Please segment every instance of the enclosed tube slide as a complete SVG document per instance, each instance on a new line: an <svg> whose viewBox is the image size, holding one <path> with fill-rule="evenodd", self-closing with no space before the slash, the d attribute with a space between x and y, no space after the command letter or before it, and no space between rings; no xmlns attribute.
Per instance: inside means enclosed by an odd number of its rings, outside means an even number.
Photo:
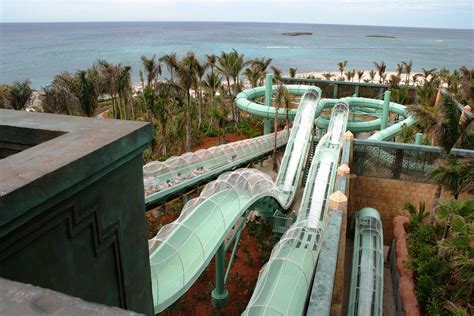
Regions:
<svg viewBox="0 0 474 316"><path fill-rule="evenodd" d="M270 152L273 150L274 142L274 133L253 138L212 147L207 149L202 149L195 152L188 152L181 155L171 157L165 161L154 161L146 164L143 168L146 204L160 198L180 188L189 186L189 183L223 171L227 170L233 166L238 165ZM288 140L288 130L278 131L277 140L277 147L284 146Z"/></svg>
<svg viewBox="0 0 474 316"><path fill-rule="evenodd" d="M178 219L172 223L164 226L154 238L149 241L150 262L152 279L152 287L155 312L160 312L170 305L189 289L203 271L215 253L239 218L252 205L263 198L272 198L284 209L288 209L293 201L299 181L311 139L314 119L320 112L319 102L321 92L319 88L314 87L306 92L302 97L288 143L280 170L285 176L278 175L279 182L275 184L268 175L254 169L241 169L223 174L216 180L207 184L200 196L187 202ZM294 170L287 171L290 161L300 167ZM300 158L292 160L293 155Z"/></svg>
<svg viewBox="0 0 474 316"><path fill-rule="evenodd" d="M288 230L274 248L269 260L261 271L254 291L244 315L303 315L306 300L312 282L312 278L321 246L324 232L327 222L327 207L328 197L333 191L344 131L346 131L348 115L348 104L340 102L334 106L327 134L323 136L318 145L309 172L307 182L296 221Z"/></svg>
<svg viewBox="0 0 474 316"><path fill-rule="evenodd" d="M383 242L383 236L382 225L379 213L374 208L364 208L355 214L355 231L350 293L348 315L354 316L358 315L371 316L383 316L383 275L384 271Z"/></svg>

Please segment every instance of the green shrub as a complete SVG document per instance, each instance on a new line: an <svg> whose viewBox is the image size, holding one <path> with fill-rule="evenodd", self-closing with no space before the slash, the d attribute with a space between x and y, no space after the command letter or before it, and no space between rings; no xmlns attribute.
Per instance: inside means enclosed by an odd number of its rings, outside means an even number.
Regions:
<svg viewBox="0 0 474 316"><path fill-rule="evenodd" d="M413 270L417 297L422 311L427 315L451 315L453 308L467 312L468 303L472 305L471 291L473 275L471 266L465 266L474 260L474 250L468 239L472 234L472 214L473 210L470 202L441 202L438 218L446 219L448 214L452 215L451 231L447 238L443 240L443 233L446 229L447 221L442 221L433 225L423 222L425 212L417 212L409 211L412 215L409 225L409 232L408 249L412 259L409 267ZM464 217L452 214L464 214Z"/></svg>

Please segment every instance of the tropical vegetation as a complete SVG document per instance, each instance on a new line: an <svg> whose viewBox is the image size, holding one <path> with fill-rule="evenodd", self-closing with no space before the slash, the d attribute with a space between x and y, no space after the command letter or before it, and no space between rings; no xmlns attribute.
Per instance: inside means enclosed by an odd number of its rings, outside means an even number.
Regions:
<svg viewBox="0 0 474 316"><path fill-rule="evenodd" d="M89 68L78 70L74 73L65 72L54 77L53 82L41 90L41 110L45 112L73 115L92 116L99 114L117 119L145 120L153 123L155 132L153 147L146 151L148 159L166 158L190 150L206 136L218 136L220 143L224 143L228 132L241 132L241 124L254 127L249 132L255 136L261 129L261 124L256 118L243 114L236 108L234 98L245 86L252 87L263 85L267 73L272 73L277 84L282 77L282 70L272 65L272 58L265 57L249 59L235 50L225 52L198 57L192 51L180 57L174 52L160 56L141 56L142 67L139 71L140 84L132 84L132 67L100 60ZM464 67L453 71L443 68L423 69L415 74L412 61L402 61L397 65L395 74L387 75L387 66L384 61L374 62L375 69L368 72L355 69L347 69L349 62L344 60L337 64L339 77L330 72L322 74L325 80L342 80L388 84L392 93L392 101L404 104L410 103L413 99L405 85L415 84L418 104L409 107L418 122L416 127L407 128L404 141L413 142L415 132L419 131L424 133L423 143L446 147L446 153L453 147L474 148L474 132L468 127L472 120L459 112L457 102L474 105L474 70ZM18 109L32 108L32 91L29 80L0 85L0 107ZM296 77L297 68L289 68L288 77ZM448 93L439 97L439 88L444 88Z"/></svg>
<svg viewBox="0 0 474 316"><path fill-rule="evenodd" d="M472 315L474 283L474 200L461 201L453 199L441 202L437 212L436 222L432 225L424 220L427 215L424 208L424 204L420 203L418 210L409 203L406 208L412 213L408 228L409 235L408 248L412 261L407 264L413 270L417 298L423 313L427 315Z"/></svg>

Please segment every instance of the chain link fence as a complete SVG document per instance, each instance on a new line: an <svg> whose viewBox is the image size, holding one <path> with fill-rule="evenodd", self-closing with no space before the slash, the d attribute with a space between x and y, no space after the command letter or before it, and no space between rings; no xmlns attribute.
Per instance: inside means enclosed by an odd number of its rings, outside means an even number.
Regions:
<svg viewBox="0 0 474 316"><path fill-rule="evenodd" d="M436 162L444 157L444 153L441 149L436 147L390 142L377 142L365 140L354 139L352 171L357 175L372 177L430 183L431 181L427 174L435 168ZM453 149L451 153L460 157L474 157L474 151L457 149Z"/></svg>

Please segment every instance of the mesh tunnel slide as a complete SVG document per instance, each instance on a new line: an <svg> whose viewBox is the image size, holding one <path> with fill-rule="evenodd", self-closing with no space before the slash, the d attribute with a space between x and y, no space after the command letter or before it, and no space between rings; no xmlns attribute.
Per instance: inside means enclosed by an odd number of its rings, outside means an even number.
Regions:
<svg viewBox="0 0 474 316"><path fill-rule="evenodd" d="M228 170L255 160L273 151L274 141L274 133L266 135L200 150L193 152L184 153L183 155L171 157L165 161L152 161L143 167L145 193L145 201L147 204L152 203L174 193L218 175ZM288 140L288 131L284 130L277 133L277 147L285 146Z"/></svg>
<svg viewBox="0 0 474 316"><path fill-rule="evenodd" d="M302 96L275 184L268 175L254 169L241 169L223 174L216 180L207 184L199 197L191 200L185 205L178 219L174 222L164 226L154 238L149 241L150 260L152 279L153 298L156 312L162 311L175 301L189 289L206 267L237 221L253 204L264 198L272 198L282 209L287 209L291 206L299 183L312 136L313 122L323 109L320 103L321 89L312 87Z"/></svg>

